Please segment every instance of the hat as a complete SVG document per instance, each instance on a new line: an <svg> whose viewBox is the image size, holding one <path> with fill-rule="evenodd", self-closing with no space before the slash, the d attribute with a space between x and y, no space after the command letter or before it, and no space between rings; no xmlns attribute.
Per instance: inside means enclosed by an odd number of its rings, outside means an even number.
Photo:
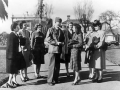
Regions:
<svg viewBox="0 0 120 90"><path fill-rule="evenodd" d="M56 17L55 20L55 22L60 22L61 24L62 20L62 19L58 17Z"/></svg>

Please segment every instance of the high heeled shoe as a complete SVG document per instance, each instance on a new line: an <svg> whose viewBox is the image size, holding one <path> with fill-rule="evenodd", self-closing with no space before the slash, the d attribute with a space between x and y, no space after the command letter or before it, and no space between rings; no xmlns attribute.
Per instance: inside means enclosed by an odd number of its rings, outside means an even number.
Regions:
<svg viewBox="0 0 120 90"><path fill-rule="evenodd" d="M15 83L13 80L12 82L13 86L17 87L22 85L19 85L21 84Z"/></svg>
<svg viewBox="0 0 120 90"><path fill-rule="evenodd" d="M27 77L25 77L25 80L27 81L31 80Z"/></svg>
<svg viewBox="0 0 120 90"><path fill-rule="evenodd" d="M23 79L21 78L22 83L23 82L26 82L25 78Z"/></svg>
<svg viewBox="0 0 120 90"><path fill-rule="evenodd" d="M97 83L102 83L103 81L103 79L101 79L99 80L98 78Z"/></svg>
<svg viewBox="0 0 120 90"><path fill-rule="evenodd" d="M1 86L1 88L17 88L15 86L8 84L10 83L5 83L7 84Z"/></svg>

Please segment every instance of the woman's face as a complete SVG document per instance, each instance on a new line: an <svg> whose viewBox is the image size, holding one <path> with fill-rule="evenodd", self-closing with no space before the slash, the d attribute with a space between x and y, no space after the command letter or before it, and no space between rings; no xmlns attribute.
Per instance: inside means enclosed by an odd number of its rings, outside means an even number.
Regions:
<svg viewBox="0 0 120 90"><path fill-rule="evenodd" d="M69 24L69 29L73 29L73 24Z"/></svg>
<svg viewBox="0 0 120 90"><path fill-rule="evenodd" d="M99 30L99 26L96 26L95 29L95 31L98 31Z"/></svg>
<svg viewBox="0 0 120 90"><path fill-rule="evenodd" d="M38 26L37 29L37 31L41 31L42 27L41 29L41 26Z"/></svg>
<svg viewBox="0 0 120 90"><path fill-rule="evenodd" d="M92 27L89 27L89 31L92 32L93 31Z"/></svg>
<svg viewBox="0 0 120 90"><path fill-rule="evenodd" d="M20 28L18 24L16 27L17 28L13 30L16 32L18 32Z"/></svg>
<svg viewBox="0 0 120 90"><path fill-rule="evenodd" d="M78 33L80 31L75 27L77 26L73 26L73 32Z"/></svg>

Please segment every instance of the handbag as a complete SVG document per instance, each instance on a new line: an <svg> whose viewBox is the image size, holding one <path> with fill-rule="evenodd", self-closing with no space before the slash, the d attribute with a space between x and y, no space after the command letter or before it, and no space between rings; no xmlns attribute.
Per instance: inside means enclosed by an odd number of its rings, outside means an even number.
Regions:
<svg viewBox="0 0 120 90"><path fill-rule="evenodd" d="M56 46L49 44L48 51L48 53L59 53L59 48L60 47Z"/></svg>

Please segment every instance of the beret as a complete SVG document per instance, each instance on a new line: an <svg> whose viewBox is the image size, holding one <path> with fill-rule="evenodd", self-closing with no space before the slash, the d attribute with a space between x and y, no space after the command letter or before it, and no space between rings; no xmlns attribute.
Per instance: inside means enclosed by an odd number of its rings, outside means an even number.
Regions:
<svg viewBox="0 0 120 90"><path fill-rule="evenodd" d="M61 24L62 20L62 19L58 17L56 17L55 20L55 22L60 22Z"/></svg>

